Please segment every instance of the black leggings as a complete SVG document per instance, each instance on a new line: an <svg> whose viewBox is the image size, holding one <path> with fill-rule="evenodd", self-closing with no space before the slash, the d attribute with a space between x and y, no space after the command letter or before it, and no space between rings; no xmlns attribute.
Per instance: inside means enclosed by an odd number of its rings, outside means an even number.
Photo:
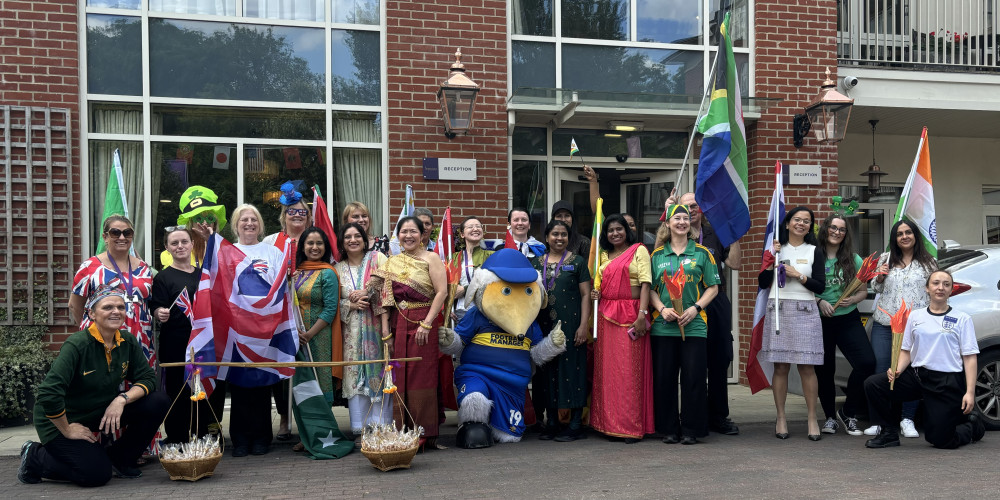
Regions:
<svg viewBox="0 0 1000 500"><path fill-rule="evenodd" d="M830 317L821 316L824 350L824 364L815 368L818 384L818 394L821 405L827 418L836 418L836 389L834 380L836 365L835 350L839 348L852 367L845 393L846 397L843 407L844 414L848 417L857 417L858 411L864 409L866 402L864 386L865 379L874 373L875 358L871 345L861 321L859 312L855 310L843 315Z"/></svg>

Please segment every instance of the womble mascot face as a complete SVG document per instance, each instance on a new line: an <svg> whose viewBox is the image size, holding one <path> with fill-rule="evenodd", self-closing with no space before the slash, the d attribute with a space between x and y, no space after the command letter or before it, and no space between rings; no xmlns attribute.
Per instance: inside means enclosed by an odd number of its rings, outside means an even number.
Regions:
<svg viewBox="0 0 1000 500"><path fill-rule="evenodd" d="M544 304L540 275L532 266L525 255L513 249L502 249L489 256L468 287L467 302L472 301L485 316L507 333L524 336Z"/></svg>

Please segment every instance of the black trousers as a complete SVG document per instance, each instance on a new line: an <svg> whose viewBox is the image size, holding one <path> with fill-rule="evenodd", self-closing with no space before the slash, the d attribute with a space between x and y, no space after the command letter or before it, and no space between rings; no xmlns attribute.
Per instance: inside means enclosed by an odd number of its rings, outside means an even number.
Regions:
<svg viewBox="0 0 1000 500"><path fill-rule="evenodd" d="M180 443L189 441L188 434L193 430L199 436L206 434L208 425L215 422L209 405L211 401L194 403L190 401L191 392L190 387L186 382L184 367L163 368L163 390L172 402L177 398L172 410L166 417L164 421L164 426L167 436L163 441L167 443ZM222 414L217 412L216 416L221 420ZM193 415L192 406L197 413ZM197 421L197 429L194 428Z"/></svg>
<svg viewBox="0 0 1000 500"><path fill-rule="evenodd" d="M865 383L872 423L890 432L897 432L901 416L903 402L923 399L925 415L924 424L925 439L936 448L953 449L971 442L973 431L973 427L961 410L961 404L966 388L964 372L940 372L922 368L908 367L895 381L894 389L890 391L887 373L877 373L868 378Z"/></svg>
<svg viewBox="0 0 1000 500"><path fill-rule="evenodd" d="M864 389L864 381L875 372L875 356L858 312L855 310L844 315L831 317L821 316L824 353L824 364L815 367L818 383L818 396L824 412L827 418L836 418L835 400L836 396L836 389L834 380L836 368L835 347L839 348L852 367L845 393L846 397L843 407L844 413L847 417L856 417L859 412L864 412L866 404Z"/></svg>
<svg viewBox="0 0 1000 500"><path fill-rule="evenodd" d="M250 387L244 387L231 383L228 385L231 401L230 424L230 435L234 446L251 446L255 444L269 445L273 438L273 433L271 417L271 404L272 386Z"/></svg>
<svg viewBox="0 0 1000 500"><path fill-rule="evenodd" d="M720 289L718 295L705 309L707 316L707 417L709 422L713 424L721 423L729 417L728 386L728 371L733 358L732 314L730 301L724 290Z"/></svg>
<svg viewBox="0 0 1000 500"><path fill-rule="evenodd" d="M87 441L71 439L59 436L42 446L37 446L28 458L28 469L46 479L69 481L81 486L101 486L107 483L112 476L111 465L133 466L149 444L159 427L170 405L170 399L163 392L154 392L125 406L121 419L124 429L120 438L106 448L103 442L92 443Z"/></svg>
<svg viewBox="0 0 1000 500"><path fill-rule="evenodd" d="M695 437L702 437L708 434L706 391L706 339L688 336L683 342L680 337L651 336L651 345L653 369L653 400L656 432L666 435L679 435ZM678 388L680 388L680 414L678 410ZM678 375L681 379L678 387Z"/></svg>

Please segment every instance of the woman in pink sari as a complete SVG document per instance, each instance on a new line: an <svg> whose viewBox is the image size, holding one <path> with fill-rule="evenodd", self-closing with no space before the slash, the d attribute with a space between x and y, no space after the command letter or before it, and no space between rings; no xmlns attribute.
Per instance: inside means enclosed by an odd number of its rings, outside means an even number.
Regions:
<svg viewBox="0 0 1000 500"><path fill-rule="evenodd" d="M415 217L405 217L397 224L397 233L403 252L390 258L372 275L368 286L379 293L372 308L374 313L382 316L382 332L392 332L395 338L390 340L395 357L422 357L421 361L403 363L403 367L393 370L395 381L406 408L395 407L395 421L410 428L422 425L427 446L442 448L436 442L438 431L438 351L437 330L442 324L441 311L447 295L447 280L444 266L437 254L427 251L422 243L423 224Z"/></svg>
<svg viewBox="0 0 1000 500"><path fill-rule="evenodd" d="M598 329L595 343L591 425L594 429L610 437L621 438L628 444L638 442L646 434L654 432L650 342L647 335L648 293L651 281L650 257L647 249L641 244L621 214L614 214L605 219L600 240L601 252L599 272L601 278L600 289L592 291L592 298L599 299L598 312Z"/></svg>

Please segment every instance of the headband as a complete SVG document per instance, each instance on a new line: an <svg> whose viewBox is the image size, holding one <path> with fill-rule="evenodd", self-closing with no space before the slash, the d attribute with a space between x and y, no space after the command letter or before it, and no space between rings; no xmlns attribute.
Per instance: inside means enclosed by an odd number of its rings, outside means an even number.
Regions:
<svg viewBox="0 0 1000 500"><path fill-rule="evenodd" d="M678 204L675 204L668 206L665 212L665 219L669 219L679 212L690 215L690 210L686 205Z"/></svg>
<svg viewBox="0 0 1000 500"><path fill-rule="evenodd" d="M103 285L96 290L90 297L85 306L85 310L90 311L99 302L104 299L110 297L120 297L122 300L127 302L126 296L120 288L111 284ZM113 280L112 283L116 283Z"/></svg>

